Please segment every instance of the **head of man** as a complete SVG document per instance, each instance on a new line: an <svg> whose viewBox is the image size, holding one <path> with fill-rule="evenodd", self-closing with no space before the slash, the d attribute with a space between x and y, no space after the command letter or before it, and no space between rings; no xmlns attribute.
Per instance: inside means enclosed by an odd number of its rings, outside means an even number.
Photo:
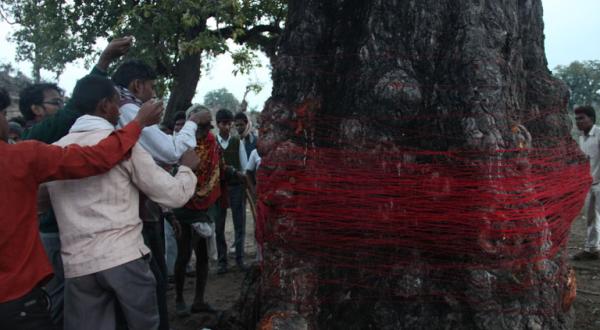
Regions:
<svg viewBox="0 0 600 330"><path fill-rule="evenodd" d="M119 96L112 82L108 78L92 75L88 75L77 82L72 94L71 103L76 110L81 113L92 115L104 118L112 124L117 125L119 118Z"/></svg>
<svg viewBox="0 0 600 330"><path fill-rule="evenodd" d="M28 120L32 120L38 122L42 120L46 117L55 113L64 106L63 91L56 84L50 83L39 83L28 86L21 91L19 98L19 109L23 116Z"/></svg>
<svg viewBox="0 0 600 330"><path fill-rule="evenodd" d="M576 125L578 129L582 131L587 134L591 129L595 123L596 119L595 109L591 106L581 106L574 109Z"/></svg>
<svg viewBox="0 0 600 330"><path fill-rule="evenodd" d="M181 111L174 113L172 124L173 122L173 132L177 133L182 129L185 124L186 120L186 112L182 111Z"/></svg>
<svg viewBox="0 0 600 330"><path fill-rule="evenodd" d="M7 116L6 109L10 105L11 101L8 92L4 89L0 87L0 140L8 143L9 133L9 127L8 122L6 116Z"/></svg>
<svg viewBox="0 0 600 330"><path fill-rule="evenodd" d="M234 123L237 131L240 136L242 136L245 132L248 125L248 118L246 114L242 112L238 112L235 116L234 119Z"/></svg>
<svg viewBox="0 0 600 330"><path fill-rule="evenodd" d="M200 118L197 124L198 128L196 134L197 139L201 140L205 138L213 127L212 122L212 115L209 109L201 105L194 104L185 111L186 118L190 118L193 114L198 114Z"/></svg>
<svg viewBox="0 0 600 330"><path fill-rule="evenodd" d="M112 81L119 86L127 89L137 98L141 101L144 102L148 101L156 96L155 87L157 75L155 71L147 64L139 60L128 60L121 64L112 77Z"/></svg>
<svg viewBox="0 0 600 330"><path fill-rule="evenodd" d="M217 126L219 130L219 135L224 138L228 138L230 133L231 128L234 117L231 111L230 111L226 109L219 109L216 114L216 118Z"/></svg>

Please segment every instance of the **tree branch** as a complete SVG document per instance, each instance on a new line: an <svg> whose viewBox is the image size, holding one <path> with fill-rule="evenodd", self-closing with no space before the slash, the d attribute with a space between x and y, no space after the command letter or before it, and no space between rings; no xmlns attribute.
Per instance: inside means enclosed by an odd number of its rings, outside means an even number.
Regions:
<svg viewBox="0 0 600 330"><path fill-rule="evenodd" d="M269 38L262 35L262 33L267 32L272 33L270 34L278 35L282 33L282 29L278 25L280 24L276 23L271 25L257 25L245 30L244 29L245 33L234 40L237 43L243 43L256 40L260 42L260 37ZM234 29L230 26L224 27L214 31L216 35L221 37L225 39L233 38Z"/></svg>
<svg viewBox="0 0 600 330"><path fill-rule="evenodd" d="M19 23L15 20L16 21L10 21L8 17L9 16L5 14L3 8L0 8L0 15L4 21L5 21L10 25L15 25Z"/></svg>

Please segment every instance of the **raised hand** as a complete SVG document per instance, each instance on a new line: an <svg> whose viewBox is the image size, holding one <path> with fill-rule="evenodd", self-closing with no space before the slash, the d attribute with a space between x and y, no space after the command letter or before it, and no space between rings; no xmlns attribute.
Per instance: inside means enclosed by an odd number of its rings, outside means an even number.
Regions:
<svg viewBox="0 0 600 330"><path fill-rule="evenodd" d="M128 52L133 43L133 37L129 36L120 38L116 38L110 41L110 42L106 47L101 54L100 58L96 66L101 70L106 71L111 63L115 60Z"/></svg>
<svg viewBox="0 0 600 330"><path fill-rule="evenodd" d="M145 127L157 124L160 122L162 115L164 109L162 101L149 100L143 104L134 119L143 127Z"/></svg>

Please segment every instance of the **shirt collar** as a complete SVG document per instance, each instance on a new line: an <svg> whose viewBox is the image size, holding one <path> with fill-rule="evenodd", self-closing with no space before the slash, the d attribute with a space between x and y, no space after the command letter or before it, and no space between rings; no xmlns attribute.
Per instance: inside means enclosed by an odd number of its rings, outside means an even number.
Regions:
<svg viewBox="0 0 600 330"><path fill-rule="evenodd" d="M598 126L595 125L594 124L587 135L588 136L596 136L598 134L597 129L598 131Z"/></svg>
<svg viewBox="0 0 600 330"><path fill-rule="evenodd" d="M70 129L69 131L70 133L77 132L84 132L98 130L114 130L115 126L113 125L105 119L97 116L89 115L84 115L79 117Z"/></svg>
<svg viewBox="0 0 600 330"><path fill-rule="evenodd" d="M228 143L231 138L231 133L229 136L226 140L222 138L220 134L216 133L218 140L220 144L227 143Z"/></svg>

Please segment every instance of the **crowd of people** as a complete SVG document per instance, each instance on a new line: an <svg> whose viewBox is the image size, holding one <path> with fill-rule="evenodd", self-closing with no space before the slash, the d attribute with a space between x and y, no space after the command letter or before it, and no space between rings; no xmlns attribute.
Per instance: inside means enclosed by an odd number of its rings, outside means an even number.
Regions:
<svg viewBox="0 0 600 330"><path fill-rule="evenodd" d="M155 84L157 76L151 66L139 60L131 59L122 62L109 78L109 65L125 54L132 45L132 37L112 39L90 73L78 81L68 101L64 103L64 92L55 84L39 83L27 87L20 93L19 108L23 118L8 121L6 111L11 102L7 91L0 89L0 170L2 174L0 189L1 230L0 237L0 329L170 329L166 291L170 273L168 264L172 263L176 297L175 313L182 317L195 312L217 313L204 297L209 268L209 251L215 240L218 259L218 274L229 272L228 253L233 253L238 270L245 271L246 199L251 201L256 169L260 163L252 122L244 112L234 113L228 109L217 110L214 121L212 111L201 105L194 105L160 124L164 103L156 99ZM196 258L194 299L189 306L185 301L183 291L192 253ZM231 208L235 237L229 250L225 237L226 210Z"/></svg>
<svg viewBox="0 0 600 330"><path fill-rule="evenodd" d="M133 58L122 62L110 78L107 72L111 63L125 54L132 45L132 37L111 40L90 73L79 80L66 103L64 93L55 83L32 84L21 91L18 105L23 118L8 120L6 110L11 101L7 91L0 89L0 244L0 329L170 329L167 296L168 280L172 270L175 287L175 314L182 317L198 312L217 313L205 298L211 246L216 247L217 275L229 272L228 254L234 254L237 269L245 271L246 203L253 200L255 173L261 163L251 119L243 112L234 113L228 109L219 109L214 117L210 109L197 104L176 113L160 127L164 103L156 99L155 84L157 75L150 65ZM577 126L581 131L580 148L590 158L593 181L585 206L588 229L584 251L574 256L574 260L598 260L600 256L600 134L592 106L575 108ZM195 287L193 301L188 305L184 298L185 277L189 270L192 252L195 256ZM235 240L227 245L225 230L228 208L232 216Z"/></svg>

